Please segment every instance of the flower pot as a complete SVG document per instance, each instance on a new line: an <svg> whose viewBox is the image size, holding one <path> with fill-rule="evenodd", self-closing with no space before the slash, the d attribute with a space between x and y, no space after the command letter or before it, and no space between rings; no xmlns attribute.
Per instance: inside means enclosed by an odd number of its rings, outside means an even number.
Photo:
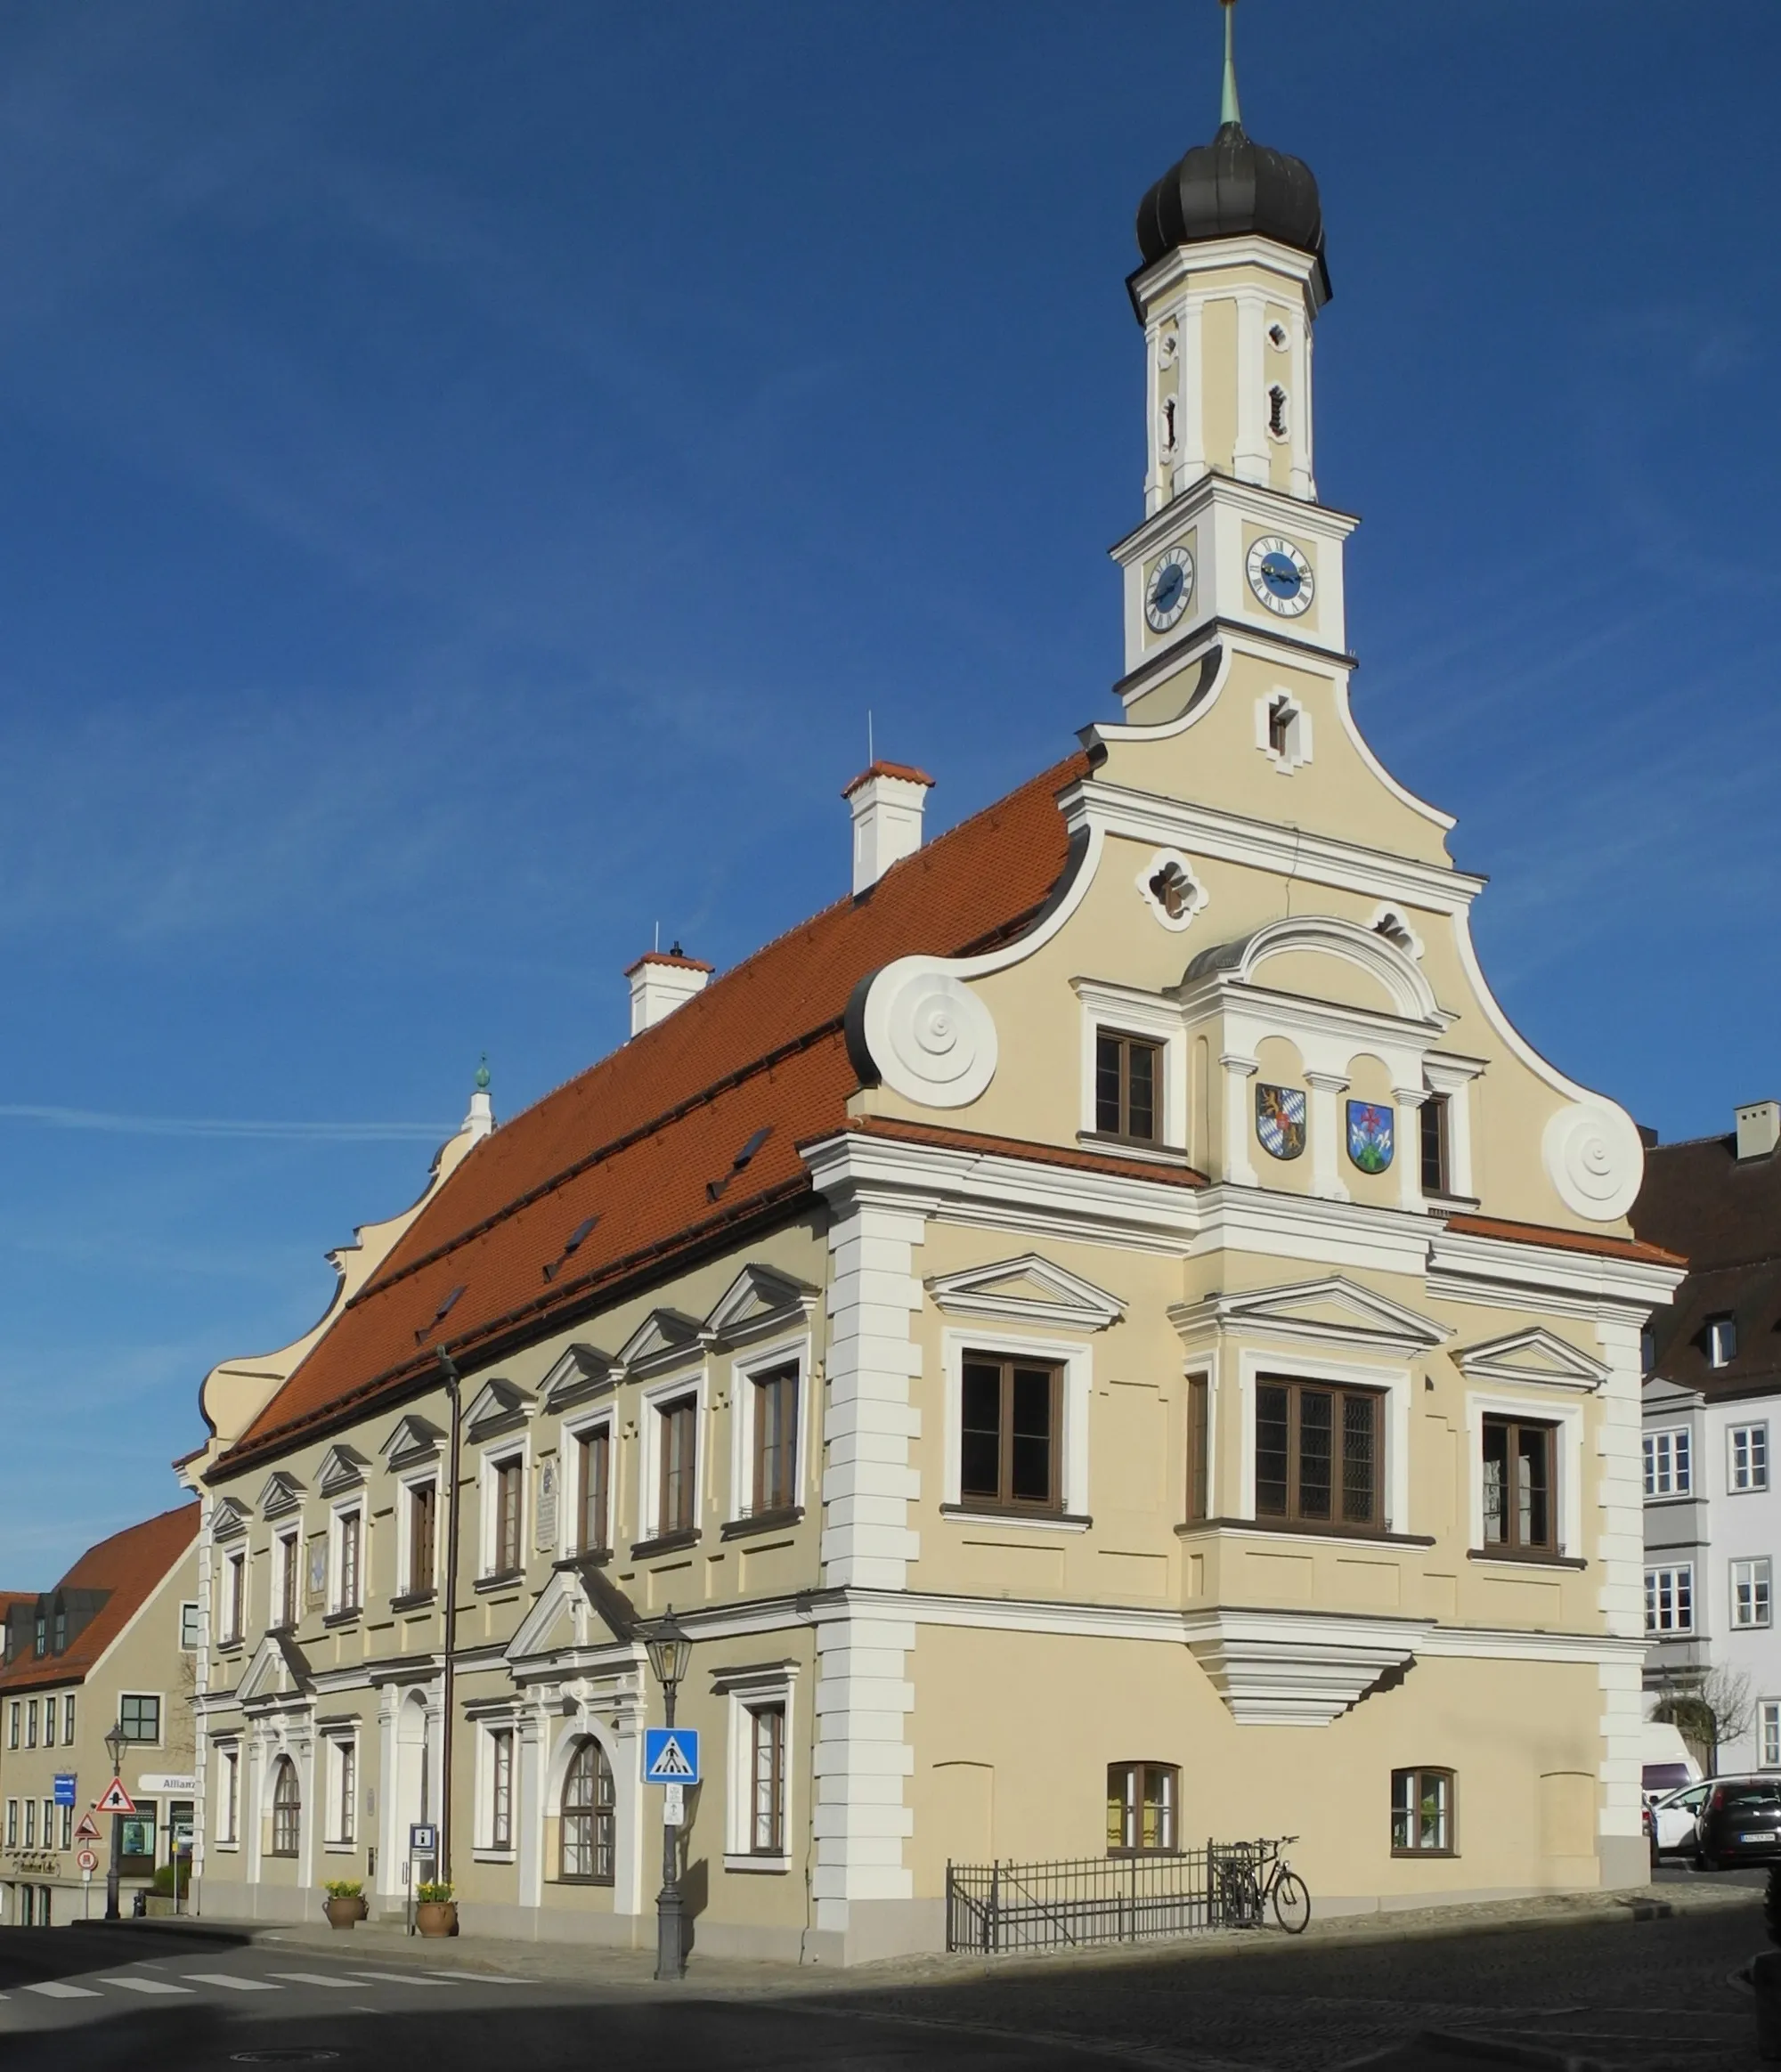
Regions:
<svg viewBox="0 0 1781 2072"><path fill-rule="evenodd" d="M416 1903L416 1925L419 1932L422 1937L440 1938L454 1936L457 1932L457 1905L455 1901L429 1901Z"/></svg>
<svg viewBox="0 0 1781 2072"><path fill-rule="evenodd" d="M359 1920L367 1916L370 1908L362 1897L329 1897L324 1903L324 1913L332 1929L351 1930Z"/></svg>

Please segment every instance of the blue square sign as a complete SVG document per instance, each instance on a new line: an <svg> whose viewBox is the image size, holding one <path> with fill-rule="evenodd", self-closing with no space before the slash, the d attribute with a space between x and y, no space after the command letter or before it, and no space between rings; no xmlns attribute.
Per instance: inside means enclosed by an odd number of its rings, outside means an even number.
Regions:
<svg viewBox="0 0 1781 2072"><path fill-rule="evenodd" d="M77 1775L69 1773L58 1773L53 1775L53 1803L59 1808L71 1808L77 1804Z"/></svg>
<svg viewBox="0 0 1781 2072"><path fill-rule="evenodd" d="M644 1766L645 1781L651 1784L692 1785L700 1783L700 1752L698 1730L679 1727L645 1729Z"/></svg>

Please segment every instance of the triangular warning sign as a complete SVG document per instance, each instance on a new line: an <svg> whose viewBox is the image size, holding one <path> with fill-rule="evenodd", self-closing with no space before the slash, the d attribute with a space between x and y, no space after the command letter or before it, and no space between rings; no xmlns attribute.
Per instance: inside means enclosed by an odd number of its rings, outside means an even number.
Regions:
<svg viewBox="0 0 1781 2072"><path fill-rule="evenodd" d="M106 1814L130 1815L134 1813L136 1808L122 1784L121 1778L114 1777L95 1808L98 1812Z"/></svg>
<svg viewBox="0 0 1781 2072"><path fill-rule="evenodd" d="M85 1841L101 1840L101 1830L90 1812L83 1816L74 1832L76 1840Z"/></svg>
<svg viewBox="0 0 1781 2072"><path fill-rule="evenodd" d="M658 1780L671 1779L691 1780L695 1775L694 1767L688 1759L678 1737L671 1733L663 1743L653 1767L653 1775Z"/></svg>

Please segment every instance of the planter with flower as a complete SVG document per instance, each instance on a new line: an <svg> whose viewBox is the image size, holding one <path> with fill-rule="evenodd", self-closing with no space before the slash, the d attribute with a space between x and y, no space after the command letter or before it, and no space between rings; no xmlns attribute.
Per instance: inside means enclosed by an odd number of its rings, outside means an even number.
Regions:
<svg viewBox="0 0 1781 2072"><path fill-rule="evenodd" d="M449 1882L430 1881L421 1882L417 1890L416 1927L422 1937L451 1937L458 1933L457 1908L454 1897L454 1887Z"/></svg>
<svg viewBox="0 0 1781 2072"><path fill-rule="evenodd" d="M331 1927L337 1930L350 1930L370 1912L363 1896L362 1881L358 1880L337 1880L325 1882L323 1889L327 1896L324 1905L324 1913Z"/></svg>

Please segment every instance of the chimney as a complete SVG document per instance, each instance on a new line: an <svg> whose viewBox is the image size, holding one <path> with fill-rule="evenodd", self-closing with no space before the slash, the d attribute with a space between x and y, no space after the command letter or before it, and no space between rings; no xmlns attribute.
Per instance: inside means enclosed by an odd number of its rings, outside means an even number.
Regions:
<svg viewBox="0 0 1781 2072"><path fill-rule="evenodd" d="M917 768L876 760L842 791L851 808L853 838L852 890L856 898L874 884L893 865L916 851L922 845L925 792L936 781Z"/></svg>
<svg viewBox="0 0 1781 2072"><path fill-rule="evenodd" d="M630 984L631 1036L659 1022L704 988L714 966L686 956L677 940L667 953L654 951L646 954L624 972Z"/></svg>
<svg viewBox="0 0 1781 2072"><path fill-rule="evenodd" d="M1738 1106L1735 1111L1736 1159L1741 1162L1768 1156L1775 1152L1781 1141L1781 1101L1768 1100Z"/></svg>

